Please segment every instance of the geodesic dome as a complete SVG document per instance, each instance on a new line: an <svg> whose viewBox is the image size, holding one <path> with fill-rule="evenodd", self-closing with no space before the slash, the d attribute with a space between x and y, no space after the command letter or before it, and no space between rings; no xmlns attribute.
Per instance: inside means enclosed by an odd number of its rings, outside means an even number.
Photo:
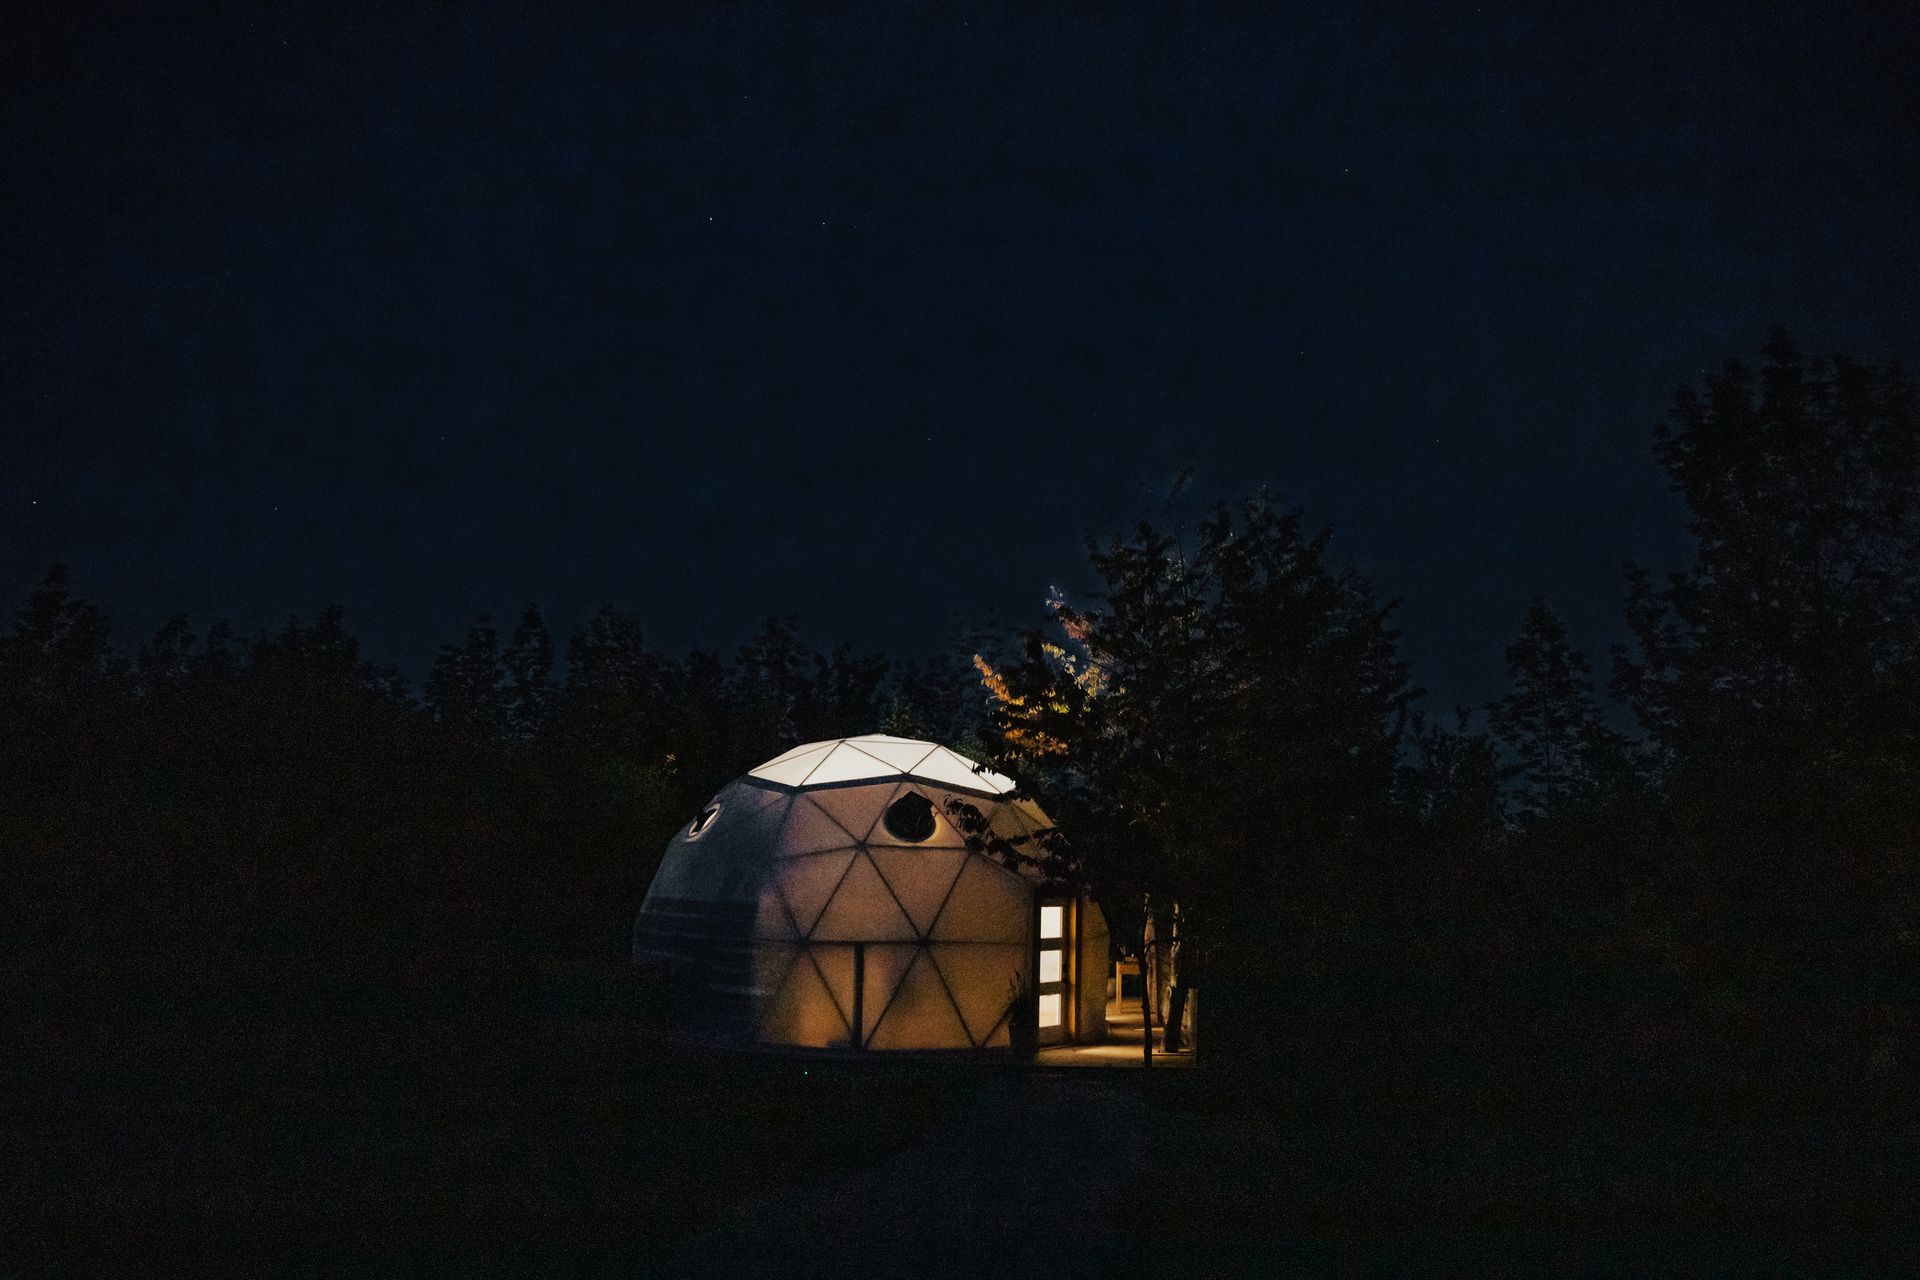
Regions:
<svg viewBox="0 0 1920 1280"><path fill-rule="evenodd" d="M1041 1042L1104 1037L1107 932L1097 907L1081 895L970 848L950 805L973 805L992 833L1023 852L1037 853L1036 834L1052 825L1033 802L1008 798L1016 784L936 744L878 734L800 745L730 783L670 842L635 922L634 963L660 971L688 1021L710 1034L760 1044L847 1049L974 1049L1006 1046L1015 990L1031 982L1038 993L1037 1028Z"/></svg>

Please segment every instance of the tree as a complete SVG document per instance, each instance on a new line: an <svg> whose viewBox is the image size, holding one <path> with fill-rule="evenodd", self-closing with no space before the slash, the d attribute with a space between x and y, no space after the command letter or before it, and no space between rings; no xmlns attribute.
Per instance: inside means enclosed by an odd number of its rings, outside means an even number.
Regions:
<svg viewBox="0 0 1920 1280"><path fill-rule="evenodd" d="M11 634L0 640L0 687L28 706L70 706L118 690L127 672L127 663L110 647L110 621L96 606L71 594L69 569L63 564L54 564L18 614Z"/></svg>
<svg viewBox="0 0 1920 1280"><path fill-rule="evenodd" d="M851 644L842 642L829 655L814 655L815 673L807 694L804 720L797 735L802 741L852 736L874 732L879 726L884 702L882 691L891 664L878 655L856 655Z"/></svg>
<svg viewBox="0 0 1920 1280"><path fill-rule="evenodd" d="M647 647L641 619L604 603L587 624L572 629L567 650L568 674L560 699L560 717L569 739L605 754L656 763L668 750L661 741L664 695L670 675L668 659Z"/></svg>
<svg viewBox="0 0 1920 1280"><path fill-rule="evenodd" d="M1515 801L1523 819L1541 821L1595 801L1608 786L1618 782L1626 755L1625 741L1607 726L1595 699L1589 664L1583 653L1569 645L1564 623L1538 595L1528 607L1519 637L1505 650L1510 692L1488 707L1493 733L1512 762L1504 776L1519 783Z"/></svg>
<svg viewBox="0 0 1920 1280"><path fill-rule="evenodd" d="M1491 736L1472 729L1472 709L1456 706L1453 727L1429 723L1423 711L1412 714L1406 738L1410 751L1398 774L1397 793L1399 802L1428 837L1428 847L1454 857L1484 851L1503 826L1504 811L1498 755Z"/></svg>
<svg viewBox="0 0 1920 1280"><path fill-rule="evenodd" d="M155 633L151 641L140 649L136 661L136 668L143 686L149 692L176 691L184 687L191 678L194 663L192 649L199 639L191 630L186 615L177 613L168 618Z"/></svg>
<svg viewBox="0 0 1920 1280"><path fill-rule="evenodd" d="M377 666L361 656L359 642L346 628L344 607L336 604L321 608L310 625L295 615L277 633L258 635L249 646L247 660L249 675L259 682L282 687L284 692L300 688L373 693L403 704L409 700L404 680L394 663Z"/></svg>
<svg viewBox="0 0 1920 1280"><path fill-rule="evenodd" d="M1370 849L1390 815L1398 739L1410 693L1386 618L1363 576L1327 565L1328 529L1309 534L1298 511L1279 511L1265 495L1213 511L1189 540L1142 522L1130 539L1088 549L1102 588L1094 607L1051 602L1059 640L1032 631L1015 660L981 667L995 701L1000 763L1037 781L1072 841L1051 840L1038 855L1047 870L1086 879L1117 921L1141 898L1180 906L1186 952L1176 1002L1193 979L1200 954L1230 954L1242 978L1269 967L1280 952L1293 957L1341 943L1341 923L1375 887Z"/></svg>
<svg viewBox="0 0 1920 1280"><path fill-rule="evenodd" d="M1628 616L1640 653L1617 662L1617 681L1648 729L1685 769L1708 767L1715 761L1790 762L1850 791L1862 791L1870 776L1891 783L1883 767L1914 755L1891 749L1913 741L1912 695L1920 662L1920 416L1914 385L1898 367L1874 368L1843 358L1806 361L1783 331L1770 333L1759 372L1732 360L1697 393L1683 389L1656 437L1656 454L1690 511L1689 529L1699 541L1695 565L1657 588L1647 572L1629 565Z"/></svg>
<svg viewBox="0 0 1920 1280"><path fill-rule="evenodd" d="M903 663L893 671L884 698L883 729L891 734L940 742L961 753L984 761L992 753L992 700L983 686L974 657L983 656L991 667L999 661L1006 636L1000 631L957 628L945 649L927 658Z"/></svg>
<svg viewBox="0 0 1920 1280"><path fill-rule="evenodd" d="M1403 825L1396 843L1404 853L1398 872L1399 895L1384 895L1381 920L1396 925L1427 961L1447 958L1429 992L1457 989L1450 979L1515 940L1513 839L1507 830L1501 770L1496 746L1489 732L1475 728L1470 708L1455 707L1453 725L1431 723L1421 710L1410 714L1395 795ZM1441 1001L1431 997L1423 1003L1434 1013ZM1411 956L1401 967L1404 973L1416 962Z"/></svg>
<svg viewBox="0 0 1920 1280"><path fill-rule="evenodd" d="M552 677L554 658L553 642L537 605L528 604L502 655L507 687L506 721L512 735L523 740L536 738L546 731L555 711L556 692Z"/></svg>
<svg viewBox="0 0 1920 1280"><path fill-rule="evenodd" d="M809 670L811 653L800 637L796 620L767 617L737 657L735 694L741 709L759 728L766 746L782 749L806 738L801 731L808 717L813 690Z"/></svg>
<svg viewBox="0 0 1920 1280"><path fill-rule="evenodd" d="M678 783L679 812L692 812L727 781L739 774L742 760L768 758L753 752L765 744L757 728L745 726L737 705L736 683L726 661L714 653L695 649L669 671L666 730Z"/></svg>
<svg viewBox="0 0 1920 1280"><path fill-rule="evenodd" d="M492 738L504 735L509 725L511 708L506 669L501 656L497 632L487 615L481 615L460 645L444 644L427 677L423 692L427 709L436 722L477 737Z"/></svg>
<svg viewBox="0 0 1920 1280"><path fill-rule="evenodd" d="M1630 565L1627 613L1637 649L1616 654L1615 688L1632 706L1660 753L1668 792L1673 857L1688 869L1693 906L1716 929L1730 974L1771 983L1821 980L1858 996L1913 959L1920 814L1920 396L1899 366L1875 367L1843 357L1809 359L1777 328L1767 338L1758 370L1730 360L1697 391L1682 389L1656 437L1656 455L1687 504L1698 549L1693 565L1658 584L1648 571Z"/></svg>

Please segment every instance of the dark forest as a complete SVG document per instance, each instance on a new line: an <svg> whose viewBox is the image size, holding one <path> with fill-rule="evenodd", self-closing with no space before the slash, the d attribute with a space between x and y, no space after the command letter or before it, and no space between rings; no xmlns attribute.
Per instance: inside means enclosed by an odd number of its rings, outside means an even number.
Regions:
<svg viewBox="0 0 1920 1280"><path fill-rule="evenodd" d="M458 1107L479 1074L515 1097L550 1088L657 1153L731 1123L762 1136L773 1121L751 1110L715 1119L715 1097L772 1098L799 1086L777 1064L714 1064L694 1085L657 1067L688 1062L649 1038L649 994L626 967L627 931L665 841L731 776L800 742L881 730L943 742L1021 778L1060 823L1056 854L1095 886L1119 939L1138 932L1142 892L1180 898L1210 1019L1205 1067L1155 1097L1178 1121L1251 1129L1278 1116L1597 1126L1616 1116L1657 1116L1656 1135L1729 1116L1886 1118L1911 1107L1920 1039L1920 399L1899 367L1804 354L1781 331L1679 393L1650 447L1690 514L1691 562L1623 567L1622 606L1633 644L1582 654L1547 596L1512 620L1505 693L1486 707L1431 707L1399 652L1393 602L1329 556L1338 536L1267 493L1200 496L1182 481L1134 528L1088 535L1094 595L1059 599L1025 631L980 632L933 661L895 663L854 643L815 648L798 620L771 617L732 655L657 648L645 616L608 607L563 627L532 606L449 639L417 688L355 640L354 619L325 606L255 636L185 615L130 643L85 599L88 565L54 566L0 641L7 1022L60 1077L204 1108L183 1130L262 1131L279 1164L247 1209L227 1191L185 1212L152 1186L49 1210L50 1238L84 1239L105 1224L210 1221L209 1233L309 1231L351 1253L355 1236L301 1191L303 1150L261 1117L288 1105L318 1130L363 1106ZM544 1208L502 1211L466 1182L407 1219L416 1242L500 1214L517 1246L564 1237L571 1248L682 1238L762 1147L736 1141L716 1171L673 1162L672 1191L636 1171L551 1184ZM1781 1174L1760 1193L1620 1193L1658 1219L1725 1227L1767 1204L1843 1225L1868 1218L1912 1188L1829 1165L1830 1197ZM880 1085L850 1067L807 1082L822 1116L882 1113L908 1130L958 1088L936 1072ZM1177 1233L1214 1212L1246 1229L1264 1201L1208 1180L1189 1152L1145 1211ZM1561 1189L1478 1203L1467 1218L1496 1226L1614 1195ZM1339 1197L1284 1218L1315 1230ZM49 1138L43 1168L86 1168Z"/></svg>

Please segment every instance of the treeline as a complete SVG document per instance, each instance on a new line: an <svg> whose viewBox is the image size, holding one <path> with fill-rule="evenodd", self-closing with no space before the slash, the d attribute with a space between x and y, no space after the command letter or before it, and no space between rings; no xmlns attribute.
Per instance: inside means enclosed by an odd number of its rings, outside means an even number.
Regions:
<svg viewBox="0 0 1920 1280"><path fill-rule="evenodd" d="M541 969L569 960L621 964L630 922L671 831L739 770L800 740L890 729L965 742L985 724L985 698L964 656L900 666L844 647L815 654L788 621L769 619L731 660L704 651L677 657L648 644L639 619L607 606L567 635L563 675L544 619L529 607L504 642L485 617L438 655L417 699L397 669L367 660L337 607L243 641L219 623L198 635L185 617L171 618L130 657L113 647L107 616L73 593L65 567L54 567L0 642L0 770L7 799L0 812L7 895L23 915L7 939L7 1004L35 1018L354 1016L406 1012L510 1012L524 1004Z"/></svg>
<svg viewBox="0 0 1920 1280"><path fill-rule="evenodd" d="M1697 559L1669 572L1627 566L1623 609L1634 641L1596 671L1543 598L1516 620L1504 697L1440 717L1421 705L1383 603L1363 576L1328 564L1329 533L1259 497L1091 548L1099 590L1024 635L974 638L940 661L901 667L846 647L814 653L790 622L770 621L733 657L652 648L637 617L606 607L557 643L532 607L504 634L486 618L441 650L416 698L395 670L366 660L336 608L247 640L173 619L129 657L112 647L107 620L54 570L0 643L0 824L10 899L25 919L7 938L7 1000L38 1016L526 1011L539 969L567 957L614 966L665 839L720 783L796 742L881 729L956 745L1028 779L1067 837L1046 852L1098 892L1120 937L1139 928L1144 902L1180 915L1183 981L1206 989L1215 1049L1344 1080L1451 1061L1468 1077L1652 1078L1705 1065L1778 1082L1912 1078L1920 949L1920 399L1900 369L1805 357L1776 332L1755 367L1734 361L1678 397L1654 451L1690 511Z"/></svg>
<svg viewBox="0 0 1920 1280"><path fill-rule="evenodd" d="M1697 561L1667 574L1626 566L1624 617L1633 638L1598 676L1545 599L1530 604L1506 653L1509 690L1491 705L1436 718L1420 706L1385 606L1362 575L1329 567L1328 534L1261 498L1218 508L1188 528L1147 526L1094 551L1095 599L1054 602L1054 621L985 673L994 687L1001 763L1042 790L1069 841L1051 856L1097 884L1117 921L1178 913L1183 975L1206 989L1212 1044L1322 1080L1367 1080L1450 1061L1480 1083L1646 1086L1663 1079L1750 1081L1797 1092L1913 1076L1920 989L1920 397L1901 369L1804 357L1776 331L1756 368L1735 360L1678 398L1654 451L1690 511Z"/></svg>

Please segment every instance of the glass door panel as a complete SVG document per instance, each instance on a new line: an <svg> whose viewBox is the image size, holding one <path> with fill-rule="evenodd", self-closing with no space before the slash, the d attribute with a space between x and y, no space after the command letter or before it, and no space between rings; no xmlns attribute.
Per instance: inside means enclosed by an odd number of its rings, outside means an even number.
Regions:
<svg viewBox="0 0 1920 1280"><path fill-rule="evenodd" d="M1072 993L1073 902L1069 900L1043 900L1038 908L1036 958L1037 1022L1039 1044L1064 1042L1073 1039L1074 1003Z"/></svg>

